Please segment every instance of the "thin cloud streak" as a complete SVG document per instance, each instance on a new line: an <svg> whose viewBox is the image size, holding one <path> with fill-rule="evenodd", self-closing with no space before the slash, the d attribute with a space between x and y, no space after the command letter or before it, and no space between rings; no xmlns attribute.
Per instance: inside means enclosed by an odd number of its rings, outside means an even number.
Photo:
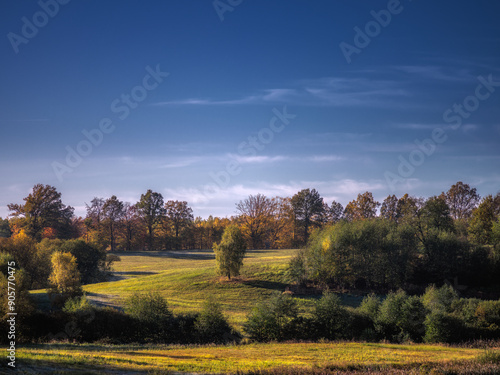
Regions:
<svg viewBox="0 0 500 375"><path fill-rule="evenodd" d="M265 89L242 98L226 100L193 98L159 102L150 104L156 106L180 106L184 105L199 106L240 105L273 104L283 104L313 106L349 107L362 106L389 106L396 100L410 96L410 92L395 81L363 78L352 78L326 77L325 78L313 79L299 81L297 88L281 88Z"/></svg>

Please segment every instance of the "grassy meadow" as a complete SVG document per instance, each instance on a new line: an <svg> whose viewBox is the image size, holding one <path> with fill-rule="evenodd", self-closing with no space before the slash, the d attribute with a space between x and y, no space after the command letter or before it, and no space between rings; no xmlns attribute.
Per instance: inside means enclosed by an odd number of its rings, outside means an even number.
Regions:
<svg viewBox="0 0 500 375"><path fill-rule="evenodd" d="M239 328L256 302L264 299L275 290L283 291L288 283L285 273L288 261L295 254L297 250L254 250L248 251L239 277L230 280L215 275L215 257L212 251L134 253L133 254L117 253L122 259L114 264L114 276L112 281L84 286L84 290L92 300L110 305L119 306L127 296L135 292L157 291L168 300L169 305L173 312L192 312L200 310L202 304L210 295L220 302L230 322ZM301 307L305 313L312 307L314 296L299 299Z"/></svg>
<svg viewBox="0 0 500 375"><path fill-rule="evenodd" d="M19 348L17 354L20 373L122 374L209 373L285 373L291 369L297 374L309 371L366 369L375 368L383 372L387 369L425 369L447 365L470 367L484 353L484 349L462 348L434 345L402 345L362 343L286 343L248 344L232 346L177 346L155 345L124 345L55 343L44 345L30 345ZM122 259L114 264L113 278L109 282L87 285L83 288L90 299L99 304L119 307L127 296L135 292L157 291L168 300L170 308L176 313L197 311L208 296L213 296L221 303L230 323L240 330L247 315L258 301L264 299L275 290L283 291L287 285L286 266L289 259L295 254L297 250L255 250L247 253L240 277L229 281L215 275L215 260L212 251L125 253L117 253ZM306 314L310 311L317 296L299 297L301 312ZM343 300L346 305L356 306L361 300L360 296L344 295ZM35 291L34 295L39 302L44 302L44 291Z"/></svg>
<svg viewBox="0 0 500 375"><path fill-rule="evenodd" d="M455 348L431 345L403 345L348 343L269 343L232 346L213 346L191 347L169 346L121 346L56 344L24 348L18 357L27 369L35 367L55 370L66 368L85 369L86 373L109 373L114 370L118 370L122 373L173 373L177 372L200 373L243 373L269 371L281 371L285 368L300 370L333 368L337 370L376 368L426 368L451 362L456 363L472 363L483 351L479 349Z"/></svg>

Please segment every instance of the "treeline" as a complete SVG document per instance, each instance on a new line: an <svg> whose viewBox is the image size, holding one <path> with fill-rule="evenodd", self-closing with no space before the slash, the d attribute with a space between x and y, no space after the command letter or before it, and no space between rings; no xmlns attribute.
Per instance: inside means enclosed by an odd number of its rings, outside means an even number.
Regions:
<svg viewBox="0 0 500 375"><path fill-rule="evenodd" d="M63 204L60 193L52 186L39 184L34 186L33 191L24 200L25 204L9 204L10 219L0 219L0 237L8 237L23 232L38 242L44 239L72 239L79 238L103 250L116 251L164 250L177 249L209 249L214 242L219 242L225 228L233 223L239 226L250 249L300 247L306 244L312 231L339 222L354 222L377 218L404 225L419 224L417 236L424 242L422 231L431 226L438 229L456 233L459 237L473 243L484 245L495 245L498 241L498 223L500 211L500 192L495 196L489 195L481 199L475 188L458 181L448 191L427 199L405 195L401 197L390 195L381 203L375 200L370 192L363 193L343 207L338 201L326 202L315 189L303 189L292 197L267 197L261 194L252 195L236 204L236 215L229 218L210 217L206 219L193 216L193 210L186 201L165 200L160 193L149 190L141 196L138 202L133 203L120 201L116 196L105 198L96 197L86 204L86 217L75 217L73 208Z"/></svg>
<svg viewBox="0 0 500 375"><path fill-rule="evenodd" d="M274 292L269 299L257 304L247 316L242 330L250 340L261 342L299 340L303 341L336 340L351 340L371 342L388 341L396 343L412 342L443 343L456 343L480 340L497 340L500 336L500 300L495 301L461 298L453 288L446 285L440 288L430 285L422 296L410 295L401 290L389 293L384 299L373 294L366 296L357 308L346 307L339 296L327 291L316 301L310 314L301 314L297 299L286 293ZM243 335L232 327L223 313L220 304L212 300L207 300L200 311L195 313L174 315L169 308L167 301L156 293L133 294L125 302L123 311L110 308L102 308L91 305L84 296L67 300L62 310L50 313L36 312L24 319L20 332L19 342L47 342L54 341L93 342L118 344L133 343L174 343L178 344L235 343L240 342ZM6 326L5 319L0 324Z"/></svg>

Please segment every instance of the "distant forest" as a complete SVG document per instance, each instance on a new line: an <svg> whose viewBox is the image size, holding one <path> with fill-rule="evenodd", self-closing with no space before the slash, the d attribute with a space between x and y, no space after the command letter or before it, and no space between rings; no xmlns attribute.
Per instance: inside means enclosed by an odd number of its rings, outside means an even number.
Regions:
<svg viewBox="0 0 500 375"><path fill-rule="evenodd" d="M303 189L292 197L267 197L261 194L252 195L236 204L236 215L229 218L209 217L205 219L193 216L193 211L186 201L164 200L162 194L149 190L134 203L120 201L116 196L106 198L96 197L86 205L87 217L75 217L73 208L64 204L56 188L48 185L37 184L21 204L9 204L10 218L0 219L0 237L9 237L24 233L38 242L44 239L81 239L104 250L115 251L167 250L176 249L207 249L220 240L225 227L231 224L238 224L246 239L248 248L256 249L271 248L296 248L305 245L313 231L341 222L355 222L375 219L401 225L412 224L417 231L416 236L424 241L423 235L426 229L453 232L460 238L479 245L495 245L498 241L498 219L500 211L500 193L480 198L475 188L458 181L448 191L426 199L406 194L400 198L390 194L382 203L376 201L370 192L361 193L344 207L336 201L326 202L315 189Z"/></svg>

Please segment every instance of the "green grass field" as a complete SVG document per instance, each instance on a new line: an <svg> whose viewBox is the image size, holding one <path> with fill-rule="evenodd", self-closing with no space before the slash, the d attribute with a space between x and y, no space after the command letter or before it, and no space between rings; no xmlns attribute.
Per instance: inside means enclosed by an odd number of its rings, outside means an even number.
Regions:
<svg viewBox="0 0 500 375"><path fill-rule="evenodd" d="M265 371L283 372L285 368L311 371L324 368L346 369L376 366L380 368L409 368L441 366L445 364L461 364L467 368L484 351L480 349L457 348L435 345L399 345L356 343L273 343L230 346L173 346L65 344L32 345L19 348L17 355L21 373L66 373L64 369L71 369L70 373L92 374L107 373L125 374L186 372L191 373L243 373ZM247 252L240 278L229 281L214 274L215 262L212 251L135 253L119 254L121 261L115 264L113 279L107 282L84 286L86 293L94 302L120 307L125 298L135 292L157 291L168 300L169 306L175 313L197 311L209 295L217 298L230 322L239 330L254 305L268 296L274 290L283 291L288 283L285 273L288 260L295 254L296 250L261 250ZM302 312L307 314L318 296L298 297ZM361 301L360 296L344 295L344 304L355 306ZM38 301L44 301L43 291L36 291Z"/></svg>

